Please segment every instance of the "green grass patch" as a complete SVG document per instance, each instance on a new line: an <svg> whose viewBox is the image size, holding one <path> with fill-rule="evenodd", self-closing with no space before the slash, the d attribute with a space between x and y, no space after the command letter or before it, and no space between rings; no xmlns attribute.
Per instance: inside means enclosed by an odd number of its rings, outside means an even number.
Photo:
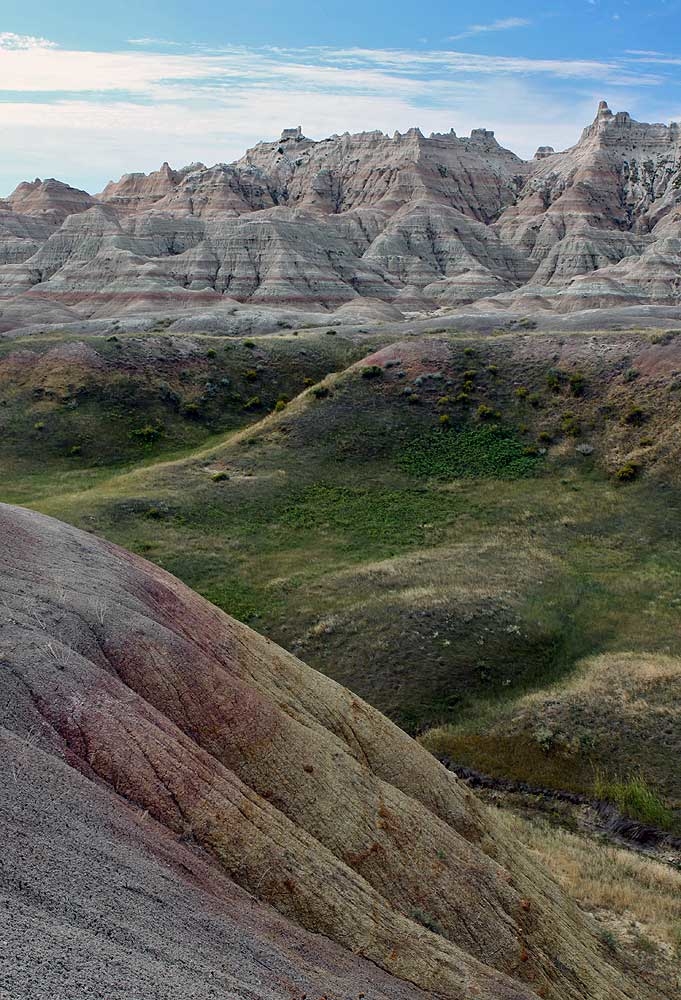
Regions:
<svg viewBox="0 0 681 1000"><path fill-rule="evenodd" d="M518 479L534 475L541 464L541 456L528 453L524 444L514 431L499 425L493 425L467 428L458 432L439 432L434 430L406 445L398 460L400 467L413 476L446 480L462 478L479 478Z"/></svg>
<svg viewBox="0 0 681 1000"><path fill-rule="evenodd" d="M613 780L599 773L594 782L594 794L601 800L611 802L625 815L648 825L668 830L674 827L674 815L640 773L624 779Z"/></svg>

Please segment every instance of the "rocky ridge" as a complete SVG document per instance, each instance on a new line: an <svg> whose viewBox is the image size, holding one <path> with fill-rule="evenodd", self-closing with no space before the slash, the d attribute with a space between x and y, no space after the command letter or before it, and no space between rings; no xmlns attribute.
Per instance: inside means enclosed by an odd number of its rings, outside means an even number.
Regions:
<svg viewBox="0 0 681 1000"><path fill-rule="evenodd" d="M167 163L151 175L129 174L94 197L52 180L22 185L0 205L0 331L24 325L155 313L176 317L203 310L218 316L241 305L331 312L360 304L370 318L388 305L396 316L468 310L474 313L567 313L590 308L674 307L679 304L681 256L681 128L677 125L641 124L624 112L613 114L604 102L576 145L562 153L542 146L531 163L500 147L492 133L480 128L464 139L452 132L426 137L417 129L390 137L380 132L335 136L315 143L297 129L286 129L277 142L261 142L233 164L193 165L174 171Z"/></svg>

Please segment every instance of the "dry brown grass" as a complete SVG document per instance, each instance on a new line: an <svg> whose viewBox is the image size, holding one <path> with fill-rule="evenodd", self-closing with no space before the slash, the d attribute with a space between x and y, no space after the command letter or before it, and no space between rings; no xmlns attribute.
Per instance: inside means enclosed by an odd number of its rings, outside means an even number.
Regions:
<svg viewBox="0 0 681 1000"><path fill-rule="evenodd" d="M637 950L655 956L657 960L667 963L681 985L681 872L665 863L627 850L596 842L592 838L549 825L546 821L530 820L506 813L504 821L577 903L599 922L604 939L609 940L611 934L616 947Z"/></svg>

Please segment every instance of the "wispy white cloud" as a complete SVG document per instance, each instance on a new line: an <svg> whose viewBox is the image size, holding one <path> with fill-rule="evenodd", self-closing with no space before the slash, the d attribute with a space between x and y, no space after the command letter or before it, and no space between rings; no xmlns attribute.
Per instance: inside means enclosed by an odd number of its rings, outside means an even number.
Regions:
<svg viewBox="0 0 681 1000"><path fill-rule="evenodd" d="M644 85L650 88L661 80L632 56L608 60L536 59L475 54L443 49L410 51L351 48L267 48L172 46L150 39L138 48L115 52L93 52L62 49L43 39L3 42L0 35L0 127L3 137L3 161L0 165L0 191L8 189L25 176L54 175L93 189L126 171L154 169L164 158L177 165L199 159L205 162L234 159L257 140L276 137L283 126L303 124L308 136L322 138L330 132L406 129L417 124L424 132L456 129L460 135L481 126L495 129L501 142L527 156L541 143L563 148L576 140L583 124L592 118L598 100L618 88L619 104L636 114Z"/></svg>
<svg viewBox="0 0 681 1000"><path fill-rule="evenodd" d="M490 23L484 24L475 24L471 25L461 33L450 36L450 41L463 39L483 34L510 30L529 26L532 22L528 19L519 17L506 17L508 18L498 19Z"/></svg>

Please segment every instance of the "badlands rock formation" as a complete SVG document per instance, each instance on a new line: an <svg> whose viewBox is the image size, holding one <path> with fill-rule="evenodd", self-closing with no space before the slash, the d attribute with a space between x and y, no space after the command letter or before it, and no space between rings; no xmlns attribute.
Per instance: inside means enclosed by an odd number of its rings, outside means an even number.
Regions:
<svg viewBox="0 0 681 1000"><path fill-rule="evenodd" d="M277 143L260 143L235 163L173 169L166 163L154 174L128 174L94 198L54 181L23 184L0 206L0 331L23 325L155 313L172 316L239 309L239 304L329 311L362 302L370 319L375 303L389 304L399 315L473 307L473 312L563 312L595 307L677 307L681 297L681 127L639 124L624 113L613 114L603 101L594 120L574 147L560 154L542 145L532 162L523 162L483 128L462 139L453 132L424 137L418 129L389 137L380 132L337 136L315 143L296 129L286 129Z"/></svg>
<svg viewBox="0 0 681 1000"><path fill-rule="evenodd" d="M641 983L627 985L580 914L510 836L503 823L427 753L368 705L207 603L159 568L94 537L27 510L0 505L0 695L2 882L5 905L0 908L0 982L13 998L96 996L130 998L211 996L258 1000L325 996L329 1000L414 1000L434 998L493 1000L640 1000L650 995Z"/></svg>

